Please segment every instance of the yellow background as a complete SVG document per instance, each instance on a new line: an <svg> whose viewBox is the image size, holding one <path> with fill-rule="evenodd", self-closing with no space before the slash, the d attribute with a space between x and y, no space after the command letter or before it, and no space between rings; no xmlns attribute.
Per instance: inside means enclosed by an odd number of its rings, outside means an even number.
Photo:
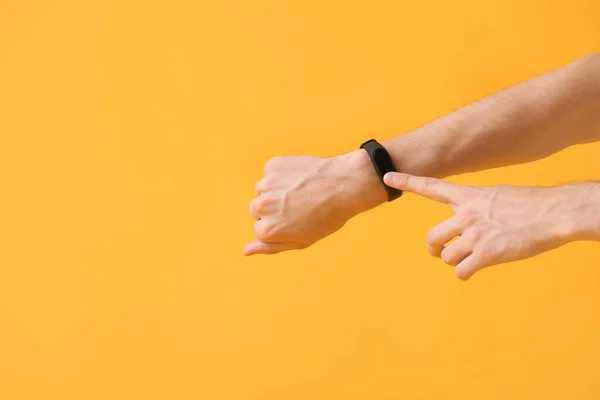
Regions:
<svg viewBox="0 0 600 400"><path fill-rule="evenodd" d="M425 233L451 211L413 195L360 216L338 233L307 250L270 257L243 258L241 248L254 235L247 207L265 161L273 155L311 154L327 156L349 151L371 136L386 140L486 95L600 49L600 3L594 0L548 1L258 1L42 1L0 0L0 399L20 399L595 399L600 398L600 246L593 244L573 244L530 261L488 269L466 284L455 279L450 268L425 253ZM454 182L545 184L600 177L599 146L576 147L538 163L453 178Z"/></svg>

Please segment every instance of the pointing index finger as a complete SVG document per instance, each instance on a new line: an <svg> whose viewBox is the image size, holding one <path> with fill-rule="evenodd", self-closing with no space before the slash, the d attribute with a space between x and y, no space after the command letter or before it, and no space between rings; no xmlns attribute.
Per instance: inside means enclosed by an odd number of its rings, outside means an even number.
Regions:
<svg viewBox="0 0 600 400"><path fill-rule="evenodd" d="M420 177L403 173L389 172L384 177L384 182L388 185L395 188L417 194L432 200L440 202L449 205L455 203L458 196L458 186L454 184L436 178L426 177Z"/></svg>

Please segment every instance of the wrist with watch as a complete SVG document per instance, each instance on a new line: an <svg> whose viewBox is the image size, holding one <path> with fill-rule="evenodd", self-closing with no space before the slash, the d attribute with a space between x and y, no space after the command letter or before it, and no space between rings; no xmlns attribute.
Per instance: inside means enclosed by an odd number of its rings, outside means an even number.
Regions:
<svg viewBox="0 0 600 400"><path fill-rule="evenodd" d="M388 195L388 203L402 196L403 192L401 190L390 187L384 183L383 178L387 172L397 172L396 168L387 150L379 143L374 139L370 139L362 144L359 148L365 150L368 154L375 170Z"/></svg>

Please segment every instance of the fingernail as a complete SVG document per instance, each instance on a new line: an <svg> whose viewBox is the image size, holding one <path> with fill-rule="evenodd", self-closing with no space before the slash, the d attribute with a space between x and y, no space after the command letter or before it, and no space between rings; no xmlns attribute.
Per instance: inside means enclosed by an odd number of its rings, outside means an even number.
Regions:
<svg viewBox="0 0 600 400"><path fill-rule="evenodd" d="M393 183L394 183L395 176L394 173L390 172L389 172L384 175L384 183L388 184L389 185Z"/></svg>

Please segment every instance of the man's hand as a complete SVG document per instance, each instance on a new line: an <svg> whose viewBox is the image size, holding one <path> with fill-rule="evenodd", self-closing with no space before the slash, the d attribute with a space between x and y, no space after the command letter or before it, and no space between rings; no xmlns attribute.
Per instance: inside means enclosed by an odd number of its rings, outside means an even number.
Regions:
<svg viewBox="0 0 600 400"><path fill-rule="evenodd" d="M598 221L596 209L600 204L600 187L596 184L584 184L545 188L504 186L486 187L460 186L433 178L425 178L399 173L387 173L384 179L389 186L417 194L453 207L456 215L434 227L428 234L427 243L429 254L440 258L448 264L455 267L455 273L458 278L466 280L479 270L489 266L528 258L561 246L569 241L592 239L599 226L589 223L593 220Z"/></svg>
<svg viewBox="0 0 600 400"><path fill-rule="evenodd" d="M367 154L363 149L337 157L325 158L307 156L297 157L276 157L267 162L264 169L264 176L255 187L258 195L250 204L250 213L255 220L255 233L257 238L246 245L244 249L244 255L260 254L272 254L287 250L302 249L340 229L351 217L385 202L387 194L377 176Z"/></svg>

